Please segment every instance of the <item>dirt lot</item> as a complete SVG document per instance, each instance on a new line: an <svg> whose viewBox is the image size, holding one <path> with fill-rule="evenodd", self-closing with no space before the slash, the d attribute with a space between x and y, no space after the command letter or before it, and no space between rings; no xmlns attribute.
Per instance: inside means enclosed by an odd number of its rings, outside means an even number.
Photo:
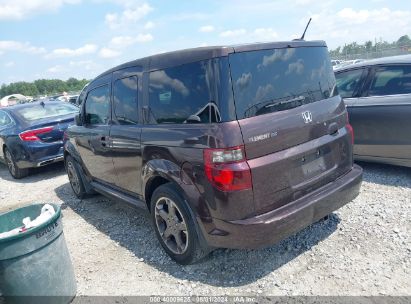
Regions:
<svg viewBox="0 0 411 304"><path fill-rule="evenodd" d="M74 197L61 164L35 170L31 176L20 181L12 180L5 166L0 163L0 212L35 202L55 202L62 205L65 235L75 268L79 295L285 295L411 295L411 239L410 235L411 221L411 169L383 165L361 164L365 170L364 181L360 196L354 201L333 214L327 219L313 225L278 244L263 250L217 250L205 261L195 265L183 267L176 264L163 253L145 214L100 196L81 201Z"/></svg>

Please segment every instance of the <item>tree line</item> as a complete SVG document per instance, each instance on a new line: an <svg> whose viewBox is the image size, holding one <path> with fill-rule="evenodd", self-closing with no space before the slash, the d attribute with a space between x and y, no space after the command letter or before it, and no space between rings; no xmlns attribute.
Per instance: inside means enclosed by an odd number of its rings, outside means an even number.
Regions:
<svg viewBox="0 0 411 304"><path fill-rule="evenodd" d="M0 98L8 95L17 94L21 94L27 96L42 96L46 95L48 96L63 93L61 92L80 91L90 80L82 79L70 78L65 81L57 79L42 79L36 80L32 82L16 82L8 84L2 84L0 88Z"/></svg>
<svg viewBox="0 0 411 304"><path fill-rule="evenodd" d="M381 38L379 41L375 40L376 41L369 40L362 44L360 43L354 42L340 46L333 50L330 50L330 56L338 58L339 56L349 54L361 54L375 52L382 50L393 48L403 48L408 50L411 49L411 38L407 35L403 35L396 41L391 42L383 41Z"/></svg>

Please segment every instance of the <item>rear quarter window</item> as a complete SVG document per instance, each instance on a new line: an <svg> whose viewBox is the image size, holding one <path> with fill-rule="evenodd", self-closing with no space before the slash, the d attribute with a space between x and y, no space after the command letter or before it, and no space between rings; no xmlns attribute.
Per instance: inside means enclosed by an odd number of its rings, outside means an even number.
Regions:
<svg viewBox="0 0 411 304"><path fill-rule="evenodd" d="M213 84L211 75L212 67L212 60L191 63L156 71L150 72L149 77L149 123L154 124L168 124L172 123L183 124L202 123L217 122L221 120L219 110L216 104L213 89Z"/></svg>

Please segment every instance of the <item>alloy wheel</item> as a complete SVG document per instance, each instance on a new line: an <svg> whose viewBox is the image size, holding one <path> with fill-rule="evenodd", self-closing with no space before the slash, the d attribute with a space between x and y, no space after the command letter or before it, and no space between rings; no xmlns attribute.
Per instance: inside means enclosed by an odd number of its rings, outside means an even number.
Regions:
<svg viewBox="0 0 411 304"><path fill-rule="evenodd" d="M81 190L79 179L79 178L76 171L74 167L74 164L70 161L68 161L67 164L67 172L70 183L73 189L76 194L79 194Z"/></svg>
<svg viewBox="0 0 411 304"><path fill-rule="evenodd" d="M169 250L176 254L182 254L186 252L188 245L189 240L187 226L183 216L180 210L174 201L166 197L161 197L156 201L155 208L155 217L156 225L162 239Z"/></svg>
<svg viewBox="0 0 411 304"><path fill-rule="evenodd" d="M9 170L13 176L16 174L16 168L14 163L12 159L12 157L9 151L7 150L6 149L5 154L6 162Z"/></svg>

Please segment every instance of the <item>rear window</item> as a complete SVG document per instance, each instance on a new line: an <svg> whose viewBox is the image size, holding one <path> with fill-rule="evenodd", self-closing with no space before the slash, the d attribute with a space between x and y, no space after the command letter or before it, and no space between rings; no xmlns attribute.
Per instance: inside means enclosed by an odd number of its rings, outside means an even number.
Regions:
<svg viewBox="0 0 411 304"><path fill-rule="evenodd" d="M72 105L64 103L58 104L51 104L46 102L44 105L38 104L28 107L16 109L16 114L23 118L24 120L28 121L32 121L42 119L55 117L62 116L78 112L79 110L78 108Z"/></svg>
<svg viewBox="0 0 411 304"><path fill-rule="evenodd" d="M291 48L244 52L230 55L230 61L237 115L238 119L246 118L273 112L285 110L338 95L335 78L328 55L327 47L302 47L300 48Z"/></svg>

